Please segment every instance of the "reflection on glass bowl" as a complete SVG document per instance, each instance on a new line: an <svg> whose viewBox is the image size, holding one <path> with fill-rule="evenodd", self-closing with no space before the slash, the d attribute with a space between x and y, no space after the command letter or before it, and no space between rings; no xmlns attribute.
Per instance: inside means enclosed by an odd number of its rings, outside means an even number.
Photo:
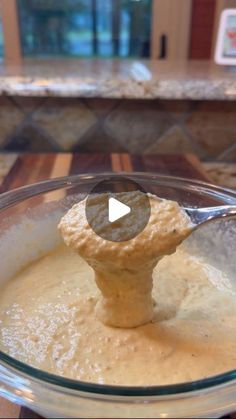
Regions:
<svg viewBox="0 0 236 419"><path fill-rule="evenodd" d="M61 377L36 369L0 352L0 395L30 408L45 416L52 417L146 417L219 417L236 409L236 370L226 372L220 375L193 382L172 385L144 387L114 386L81 382ZM0 231L1 237L0 246L1 268L0 279L1 283L11 277L20 267L53 249L60 239L56 227L60 218L73 204L87 195L97 182L105 179L113 174L94 175L90 174L56 179L25 187L1 195L0 200L1 215L0 220ZM128 173L126 175L143 186L146 191L168 199L176 200L185 207L220 205L225 204L236 204L236 192L189 180L152 174ZM206 254L210 263L226 271L233 285L236 277L234 260L236 227L234 220L222 220L202 228L189 239L188 244L197 255ZM221 239L213 242L213 236L220 233ZM31 244L37 241L37 246Z"/></svg>

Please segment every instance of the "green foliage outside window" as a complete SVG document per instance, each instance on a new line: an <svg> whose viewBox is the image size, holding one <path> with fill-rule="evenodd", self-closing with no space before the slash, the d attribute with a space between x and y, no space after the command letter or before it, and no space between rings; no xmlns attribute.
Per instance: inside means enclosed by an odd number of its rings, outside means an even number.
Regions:
<svg viewBox="0 0 236 419"><path fill-rule="evenodd" d="M67 56L90 57L94 56L103 57L149 57L150 53L151 11L152 0L30 0L18 0L18 6L22 48L24 56Z"/></svg>

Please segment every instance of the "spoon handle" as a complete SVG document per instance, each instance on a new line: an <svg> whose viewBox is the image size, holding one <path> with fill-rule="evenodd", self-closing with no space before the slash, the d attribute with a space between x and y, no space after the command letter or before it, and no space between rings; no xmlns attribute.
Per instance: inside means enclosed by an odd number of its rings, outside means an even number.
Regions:
<svg viewBox="0 0 236 419"><path fill-rule="evenodd" d="M220 206L204 208L184 208L187 213L190 217L193 223L197 225L208 222L208 221L220 218L227 217L236 217L236 206L234 205L226 205L224 206Z"/></svg>

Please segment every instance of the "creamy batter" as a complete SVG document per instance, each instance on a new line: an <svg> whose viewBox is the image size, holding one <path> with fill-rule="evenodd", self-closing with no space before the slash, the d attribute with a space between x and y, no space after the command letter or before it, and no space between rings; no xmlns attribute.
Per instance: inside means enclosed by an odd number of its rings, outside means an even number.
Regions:
<svg viewBox="0 0 236 419"><path fill-rule="evenodd" d="M177 246L189 233L193 227L188 217L176 202L159 200L150 197L151 215L149 223L138 236L128 242L109 242L96 235L87 224L85 213L85 200L75 205L63 218L59 227L67 247L63 244L51 253L34 262L8 281L0 292L0 349L17 359L41 369L70 378L99 383L123 385L161 385L195 380L236 368L236 295L224 273L191 255L182 246L173 254ZM101 210L97 215L98 225L103 228ZM98 202L95 197L95 210Z"/></svg>
<svg viewBox="0 0 236 419"><path fill-rule="evenodd" d="M223 273L190 255L181 248L173 255L164 257L154 270L153 277L154 318L150 323L134 328L118 328L106 326L98 319L95 309L99 296L92 269L72 250L62 246L47 256L33 263L9 281L1 291L0 302L1 349L17 359L41 369L64 376L97 383L132 385L159 385L193 380L227 371L236 367L236 295L230 287L229 281Z"/></svg>
<svg viewBox="0 0 236 419"><path fill-rule="evenodd" d="M107 202L103 194L93 196L93 211L98 234L95 233L88 223L85 210L86 199L74 205L62 219L59 225L59 229L66 244L83 257L94 270L96 283L101 292L96 308L96 312L101 321L109 325L119 327L135 327L151 321L153 317L152 288L152 272L158 261L165 255L173 253L182 240L190 233L193 226L185 211L175 201L160 200L150 194L149 198L151 213L148 223L142 232L130 240L118 242L106 240L99 235L99 230L103 231L108 227L118 234L119 230L115 224L111 224L104 215L107 208ZM134 200L140 209L138 217L131 212L127 218L127 224L123 227L121 234L142 220L142 207L145 194L137 191L133 192L116 193L116 198L124 201L132 207Z"/></svg>

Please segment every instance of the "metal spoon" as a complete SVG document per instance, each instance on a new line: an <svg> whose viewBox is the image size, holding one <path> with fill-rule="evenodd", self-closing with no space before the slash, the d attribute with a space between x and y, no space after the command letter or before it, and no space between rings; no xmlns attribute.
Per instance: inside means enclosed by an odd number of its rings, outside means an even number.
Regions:
<svg viewBox="0 0 236 419"><path fill-rule="evenodd" d="M226 218L231 218L236 217L236 206L234 205L224 205L226 206L221 206L202 208L193 208L183 207L183 208L187 213L189 216L191 220L196 226L195 228L196 228L202 224L216 219L223 218L228 217Z"/></svg>

